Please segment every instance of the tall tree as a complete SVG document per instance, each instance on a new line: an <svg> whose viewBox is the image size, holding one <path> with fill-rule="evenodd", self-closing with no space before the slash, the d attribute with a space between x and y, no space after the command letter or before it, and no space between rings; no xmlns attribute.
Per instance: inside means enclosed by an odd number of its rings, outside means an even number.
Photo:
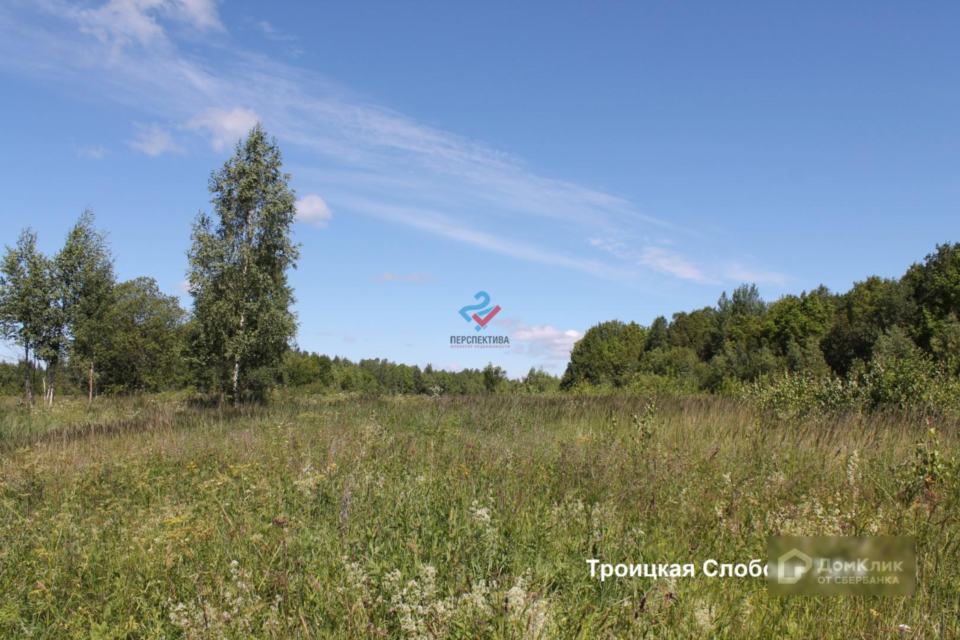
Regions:
<svg viewBox="0 0 960 640"><path fill-rule="evenodd" d="M222 392L231 391L235 405L239 404L243 391L262 383L268 373L278 367L296 332L296 317L289 307L295 300L286 275L299 256L299 246L291 238L291 227L295 213L295 193L289 186L290 176L282 172L281 154L274 139L269 139L259 123L237 147L234 155L220 170L212 174L209 183L214 209L213 217L199 213L194 224L189 260L188 277L198 331L194 343L200 351L198 355L212 371L215 390Z"/></svg>
<svg viewBox="0 0 960 640"><path fill-rule="evenodd" d="M7 247L0 269L0 330L5 339L10 340L24 349L25 376L24 389L26 401L31 404L33 398L31 382L33 366L30 353L37 357L37 351L46 356L50 341L50 326L53 297L49 272L49 260L36 249L37 234L29 228L23 230L15 247Z"/></svg>
<svg viewBox="0 0 960 640"><path fill-rule="evenodd" d="M50 405L53 401L53 385L60 356L69 345L70 356L80 362L89 363L88 390L88 403L92 403L95 360L110 332L104 318L111 306L114 283L113 258L107 243L106 234L96 229L94 211L86 209L68 234L63 247L53 260L56 301L55 359L48 368Z"/></svg>
<svg viewBox="0 0 960 640"><path fill-rule="evenodd" d="M178 297L164 295L152 278L142 277L116 285L113 302L103 319L110 328L98 353L103 388L116 392L149 392L171 387L178 382L178 375L182 369L181 353L184 336L183 330L185 313L180 307Z"/></svg>
<svg viewBox="0 0 960 640"><path fill-rule="evenodd" d="M562 389L571 389L579 383L584 382L594 385L610 384L616 387L622 387L627 385L638 367L640 357L643 352L646 339L646 329L633 322L626 324L617 320L600 323L590 328L574 346L571 355L571 359L561 381Z"/></svg>
<svg viewBox="0 0 960 640"><path fill-rule="evenodd" d="M939 360L949 362L954 370L960 372L960 243L947 244L936 246L936 251L926 256L925 261L910 268L901 281L912 290L914 299L919 307L915 322L914 334L919 345Z"/></svg>
<svg viewBox="0 0 960 640"><path fill-rule="evenodd" d="M822 348L826 361L838 375L844 376L849 373L856 360L869 361L872 355L874 344L879 337L894 327L908 328L913 325L916 314L916 306L910 286L901 281L872 276L861 282L856 282L851 289L836 299L834 323L822 341Z"/></svg>
<svg viewBox="0 0 960 640"><path fill-rule="evenodd" d="M489 363L483 370L483 380L484 388L487 393L498 393L503 389L507 381L507 374L501 367L492 363Z"/></svg>

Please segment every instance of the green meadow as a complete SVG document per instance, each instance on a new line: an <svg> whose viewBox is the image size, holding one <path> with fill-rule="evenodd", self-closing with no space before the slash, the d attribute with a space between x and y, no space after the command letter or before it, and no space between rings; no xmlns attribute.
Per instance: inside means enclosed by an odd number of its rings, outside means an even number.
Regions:
<svg viewBox="0 0 960 640"><path fill-rule="evenodd" d="M286 393L266 404L217 409L175 394L97 400L89 411L84 400L66 399L53 408L21 409L11 398L0 411L0 636L45 638L714 638L811 637L861 638L956 637L960 634L960 542L957 421L900 411L839 413L788 418L728 398L648 398L621 396L565 396L375 397ZM914 597L770 597L763 577L707 577L700 568L707 559L736 564L764 558L768 535L915 535L919 562L918 589ZM591 578L589 559L606 563L695 564L694 576Z"/></svg>

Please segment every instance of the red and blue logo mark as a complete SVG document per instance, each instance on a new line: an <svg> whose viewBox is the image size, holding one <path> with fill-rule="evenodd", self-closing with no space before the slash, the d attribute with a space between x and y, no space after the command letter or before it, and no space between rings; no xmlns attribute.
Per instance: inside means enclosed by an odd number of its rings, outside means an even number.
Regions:
<svg viewBox="0 0 960 640"><path fill-rule="evenodd" d="M465 306L458 311L462 317L468 322L472 322L476 323L476 331L480 331L486 328L490 321L501 311L500 305L489 307L490 297L485 291L480 291L473 297L477 300L482 302L478 304Z"/></svg>

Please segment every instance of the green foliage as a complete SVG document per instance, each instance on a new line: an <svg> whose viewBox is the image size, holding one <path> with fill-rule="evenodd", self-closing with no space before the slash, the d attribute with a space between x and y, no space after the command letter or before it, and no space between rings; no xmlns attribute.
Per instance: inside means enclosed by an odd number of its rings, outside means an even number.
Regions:
<svg viewBox="0 0 960 640"><path fill-rule="evenodd" d="M322 387L328 387L332 385L333 381L332 361L328 356L296 350L291 350L285 354L282 369L282 377L284 384L296 387L311 385L318 385Z"/></svg>
<svg viewBox="0 0 960 640"><path fill-rule="evenodd" d="M15 362L0 362L0 395L9 396L17 396L23 393L25 384L25 380L27 373L27 364L22 360ZM33 379L30 385L35 389L40 383L40 376L43 371L32 371Z"/></svg>
<svg viewBox="0 0 960 640"><path fill-rule="evenodd" d="M538 369L532 366L527 375L523 380L520 386L520 391L524 393L533 394L547 394L559 391L559 379L555 376L548 373L542 367Z"/></svg>
<svg viewBox="0 0 960 640"><path fill-rule="evenodd" d="M657 432L663 431L666 422L659 415L659 409L657 403L656 396L653 396L644 407L643 412L639 417L636 413L632 415L632 423L634 431L633 436L634 445L642 452L648 449Z"/></svg>
<svg viewBox="0 0 960 640"><path fill-rule="evenodd" d="M916 443L913 458L902 463L893 470L900 480L900 490L898 494L904 503L910 504L922 493L932 494L938 486L949 489L958 489L957 482L960 478L960 458L948 458L943 454L939 435L936 428L932 427L926 430L924 439Z"/></svg>
<svg viewBox="0 0 960 640"><path fill-rule="evenodd" d="M28 402L32 401L31 375L32 365L31 356L43 359L51 358L56 344L55 332L56 320L53 307L54 293L50 261L36 249L37 234L27 227L21 234L15 247L7 247L0 270L0 331L3 337L24 349L25 373L25 395Z"/></svg>
<svg viewBox="0 0 960 640"><path fill-rule="evenodd" d="M112 256L105 233L96 229L93 211L86 209L68 234L63 247L54 258L55 274L59 309L62 322L59 339L62 343L61 349L68 352L69 357L85 364L95 362L114 328L105 320L114 301L115 281Z"/></svg>
<svg viewBox="0 0 960 640"><path fill-rule="evenodd" d="M185 313L180 307L177 297L162 294L154 280L149 278L139 278L116 285L112 296L113 302L102 318L103 325L111 328L103 338L97 356L101 388L108 393L145 392L173 388L182 381L182 353L184 346L184 325Z"/></svg>
<svg viewBox="0 0 960 640"><path fill-rule="evenodd" d="M489 363L483 370L483 377L484 389L486 393L498 393L504 390L507 378L504 370L499 366Z"/></svg>
<svg viewBox="0 0 960 640"><path fill-rule="evenodd" d="M857 360L865 362L871 357L874 343L886 331L895 327L911 327L916 311L916 305L911 295L911 288L898 280L884 279L873 276L862 282L857 282L850 291L839 297L836 308L835 323L824 340L823 350L826 361L837 374L842 376L850 372Z"/></svg>
<svg viewBox="0 0 960 640"><path fill-rule="evenodd" d="M659 315L651 324L647 332L645 346L645 350L649 351L657 349L662 349L668 347L668 330L669 324L665 317Z"/></svg>
<svg viewBox="0 0 960 640"><path fill-rule="evenodd" d="M960 243L937 245L936 252L929 254L923 263L913 265L904 277L904 282L911 288L920 312L917 317L915 328L918 344L938 359L947 363L956 374L960 365Z"/></svg>
<svg viewBox="0 0 960 640"><path fill-rule="evenodd" d="M5 338L24 348L25 374L25 391L29 401L32 394L32 379L33 360L42 360L45 364L43 381L46 403L53 405L57 371L66 355L90 359L99 340L109 333L109 327L100 323L109 304L113 278L112 263L104 235L95 229L93 212L87 209L70 232L62 248L51 261L35 249L37 237L29 228L23 231L16 249L7 249L0 280L0 328Z"/></svg>
<svg viewBox="0 0 960 640"><path fill-rule="evenodd" d="M622 387L628 384L639 364L639 359L645 348L646 330L633 322L628 324L615 320L602 323L590 328L574 346L570 360L561 382L561 388L569 389L581 383L593 385L611 385L615 387Z"/></svg>
<svg viewBox="0 0 960 640"><path fill-rule="evenodd" d="M823 289L810 294L804 293L799 296L786 296L770 305L764 328L767 341L778 355L782 356L801 350L801 345L816 344L825 336L833 321L833 305L829 292Z"/></svg>
<svg viewBox="0 0 960 640"><path fill-rule="evenodd" d="M588 394L626 389L636 394L685 395L700 393L752 398L784 415L804 415L840 409L872 410L884 406L954 413L960 405L960 311L957 307L960 272L960 244L941 246L899 280L871 277L855 284L849 292L837 296L822 286L798 296L788 295L770 304L763 301L755 285L743 285L721 296L716 307L674 314L671 323L658 316L647 331L642 351L635 348L645 329L615 321L596 325L576 345L560 386L566 391Z"/></svg>
<svg viewBox="0 0 960 640"><path fill-rule="evenodd" d="M717 322L717 314L716 309L709 307L688 313L684 312L674 313L667 331L667 343L674 347L684 347L692 349L701 361L708 361L713 355L714 334Z"/></svg>
<svg viewBox="0 0 960 640"><path fill-rule="evenodd" d="M356 363L341 357L333 358L303 351L293 350L285 356L279 377L283 384L294 387L306 387L312 392L326 393L357 392L365 394L408 395L465 395L489 393L550 393L558 390L559 379L541 369L534 369L522 380L507 379L505 370L492 364L484 369L464 369L455 372L436 370L430 365L423 367L395 363L385 359L363 359Z"/></svg>
<svg viewBox="0 0 960 640"><path fill-rule="evenodd" d="M231 392L236 405L244 392L261 393L264 385L276 378L283 356L296 334L296 318L290 307L294 301L293 292L287 281L287 273L299 256L298 245L291 240L290 230L295 214L295 194L289 187L290 176L282 172L281 154L258 123L219 172L212 173L209 184L216 220L200 212L194 224L188 276L197 326L193 341L197 358L212 372L207 382L215 392Z"/></svg>
<svg viewBox="0 0 960 640"><path fill-rule="evenodd" d="M781 420L819 416L860 407L862 395L858 386L832 376L817 376L803 372L798 373L782 372L751 383L742 389L741 397L749 400L762 410L772 412Z"/></svg>

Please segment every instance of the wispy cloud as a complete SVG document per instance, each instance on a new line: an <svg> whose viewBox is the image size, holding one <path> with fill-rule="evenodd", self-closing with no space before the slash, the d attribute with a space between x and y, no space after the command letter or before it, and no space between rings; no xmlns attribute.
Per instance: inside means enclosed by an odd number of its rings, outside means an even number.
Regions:
<svg viewBox="0 0 960 640"><path fill-rule="evenodd" d="M80 147L77 151L78 158L79 157L99 160L106 157L107 153L106 148L100 145L93 146L86 146Z"/></svg>
<svg viewBox="0 0 960 640"><path fill-rule="evenodd" d="M168 152L182 152L182 148L174 142L170 134L159 125L155 123L147 125L138 123L134 123L137 130L135 139L128 141L129 146L150 156L155 157Z"/></svg>
<svg viewBox="0 0 960 640"><path fill-rule="evenodd" d="M608 252L622 260L639 264L656 272L668 275L678 279L703 284L715 285L726 283L750 283L783 285L788 281L785 275L769 270L747 268L738 263L722 263L709 267L698 264L681 253L674 242L660 239L655 242L640 242L636 248L616 240L593 237L588 242L590 246Z"/></svg>
<svg viewBox="0 0 960 640"><path fill-rule="evenodd" d="M282 42L290 42L298 40L296 36L283 31L275 25L265 20L260 20L252 22L254 25L267 39Z"/></svg>
<svg viewBox="0 0 960 640"><path fill-rule="evenodd" d="M93 9L62 0L43 0L37 4L17 3L17 12L0 7L0 66L61 86L94 86L101 96L141 111L147 119L179 124L178 137L198 134L220 153L241 138L258 119L285 144L297 147L296 176L309 190L323 193L328 208L382 218L479 249L539 264L574 269L600 277L629 279L648 270L695 282L710 282L701 267L658 244L627 260L613 252L601 257L591 256L580 239L596 235L617 238L638 246L649 233L698 239L696 231L646 213L618 194L533 172L521 158L362 99L320 75L245 49L224 30L214 0L112 0ZM151 155L180 150L166 129L150 124L130 146ZM212 36L214 43L193 40L188 51L179 47L177 36L185 28ZM279 36L277 26L263 20L254 24L266 37Z"/></svg>
<svg viewBox="0 0 960 640"><path fill-rule="evenodd" d="M710 283L714 281L706 276L697 266L676 252L661 246L648 245L641 249L639 259L640 264L651 268L658 272L670 275L685 280L701 283Z"/></svg>
<svg viewBox="0 0 960 640"><path fill-rule="evenodd" d="M771 284L782 285L786 284L787 280L786 276L776 272L765 270L751 269L738 264L731 264L724 267L723 273L726 280L744 283Z"/></svg>
<svg viewBox="0 0 960 640"><path fill-rule="evenodd" d="M566 267L597 275L612 275L616 269L594 260L586 260L562 254L529 242L520 241L488 232L471 228L464 222L433 210L402 206L362 198L345 200L348 206L359 212L413 227L426 232L490 251L536 263Z"/></svg>
<svg viewBox="0 0 960 640"><path fill-rule="evenodd" d="M409 274L398 274L391 271L387 271L379 276L370 279L371 282L380 283L428 283L436 281L436 277L430 274L422 272L413 272Z"/></svg>
<svg viewBox="0 0 960 640"><path fill-rule="evenodd" d="M160 18L172 20L202 31L223 29L214 0L110 0L96 8L76 8L68 3L54 2L48 3L76 20L81 32L93 35L103 43L118 47L136 44L146 48L168 43L165 31L159 22Z"/></svg>
<svg viewBox="0 0 960 640"><path fill-rule="evenodd" d="M666 274L680 279L705 284L717 284L716 280L708 277L699 267L676 251L668 246L672 244L661 240L657 243L640 242L637 249L620 241L594 237L589 240L590 246L607 252L622 260L644 266L658 273Z"/></svg>

